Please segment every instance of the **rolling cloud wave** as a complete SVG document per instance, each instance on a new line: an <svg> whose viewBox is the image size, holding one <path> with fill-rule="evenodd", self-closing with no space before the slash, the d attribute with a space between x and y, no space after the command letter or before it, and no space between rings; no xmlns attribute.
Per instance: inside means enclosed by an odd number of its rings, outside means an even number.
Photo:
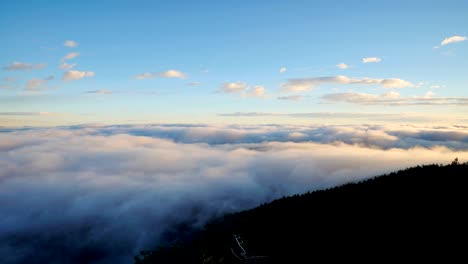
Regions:
<svg viewBox="0 0 468 264"><path fill-rule="evenodd" d="M123 125L119 126L79 126L50 128L0 129L0 251L5 263L20 263L30 260L51 263L129 263L138 250L152 248L163 241L163 235L179 224L200 227L210 219L225 213L246 209L283 196L332 186L423 163L447 163L457 157L462 161L468 160L468 134L466 127L360 126L228 126L224 127L191 125Z"/></svg>

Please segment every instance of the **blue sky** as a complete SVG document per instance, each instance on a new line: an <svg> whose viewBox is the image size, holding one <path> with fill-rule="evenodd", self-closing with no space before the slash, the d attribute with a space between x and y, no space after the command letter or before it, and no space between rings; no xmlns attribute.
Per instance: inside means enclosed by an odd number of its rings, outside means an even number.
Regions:
<svg viewBox="0 0 468 264"><path fill-rule="evenodd" d="M217 1L1 1L0 6L0 79L0 126L51 125L90 123L287 123L327 122L356 123L354 116L374 114L383 123L387 114L400 114L413 122L419 117L426 122L430 116L436 122L468 123L465 117L468 113L467 85L468 59L468 1L375 1L367 4L360 1ZM290 118L294 113L333 113L334 118Z"/></svg>

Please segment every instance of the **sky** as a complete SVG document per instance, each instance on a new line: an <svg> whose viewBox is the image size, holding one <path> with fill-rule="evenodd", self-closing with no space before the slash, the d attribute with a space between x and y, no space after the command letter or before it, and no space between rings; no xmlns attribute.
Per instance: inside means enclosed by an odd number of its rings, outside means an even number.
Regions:
<svg viewBox="0 0 468 264"><path fill-rule="evenodd" d="M5 0L0 2L0 257L5 264L25 263L32 259L41 263L130 263L138 251L155 249L180 225L198 229L212 219L228 213L248 209L284 196L331 187L422 164L448 164L456 158L461 162L468 162L468 1L117 1L39 1Z"/></svg>
<svg viewBox="0 0 468 264"><path fill-rule="evenodd" d="M203 123L208 124L255 123L324 123L389 122L387 115L401 115L401 123L430 122L457 124L467 123L468 45L468 3L463 1L300 1L237 1L228 3L221 1L1 1L0 6L0 121L2 126L48 126L91 123L119 124L124 123ZM291 114L324 114L328 117L299 117L291 118ZM353 118L373 114L374 118Z"/></svg>

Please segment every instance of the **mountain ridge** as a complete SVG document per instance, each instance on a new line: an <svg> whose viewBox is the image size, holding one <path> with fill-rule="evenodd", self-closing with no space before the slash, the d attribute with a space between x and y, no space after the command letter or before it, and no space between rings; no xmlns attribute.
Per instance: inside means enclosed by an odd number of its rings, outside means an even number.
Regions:
<svg viewBox="0 0 468 264"><path fill-rule="evenodd" d="M454 257L466 259L461 241L466 238L468 220L464 214L468 199L467 185L468 181L468 162L460 164L456 158L450 165L423 165L375 177L362 181L288 197L284 197L249 210L227 215L208 223L202 231L193 234L193 239L183 239L171 246L161 248L151 251L143 251L141 255L135 258L135 263L309 263L320 260L326 262L345 260L354 260L367 261L412 259L417 260Z"/></svg>

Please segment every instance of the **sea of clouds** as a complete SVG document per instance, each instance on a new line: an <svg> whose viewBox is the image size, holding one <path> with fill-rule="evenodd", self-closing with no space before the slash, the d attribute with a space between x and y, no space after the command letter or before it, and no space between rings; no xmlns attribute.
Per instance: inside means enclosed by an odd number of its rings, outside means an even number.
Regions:
<svg viewBox="0 0 468 264"><path fill-rule="evenodd" d="M163 235L181 224L201 228L209 219L231 212L247 209L283 196L324 188L362 179L415 165L431 163L450 163L456 156L462 161L468 160L468 127L460 126L431 127L366 125L356 126L300 126L278 125L244 126L175 125L91 125L45 128L0 128L0 263L132 263L133 256L143 249L150 249L163 241Z"/></svg>

